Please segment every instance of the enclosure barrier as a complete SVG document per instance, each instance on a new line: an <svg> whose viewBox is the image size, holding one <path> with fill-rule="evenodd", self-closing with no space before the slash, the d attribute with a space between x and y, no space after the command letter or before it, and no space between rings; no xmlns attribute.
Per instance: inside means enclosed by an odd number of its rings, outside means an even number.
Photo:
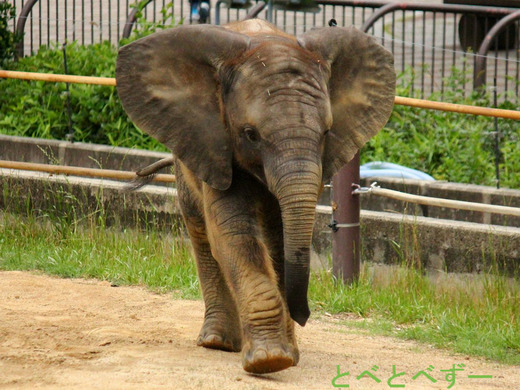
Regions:
<svg viewBox="0 0 520 390"><path fill-rule="evenodd" d="M333 272L336 277L341 278L346 282L351 282L357 279L360 269L360 209L359 194L355 192L356 183L360 183L359 170L359 151L350 163L334 177L332 187L340 190L333 192L333 222L331 226L333 233ZM520 111L507 110L431 101L396 96L394 104L430 109L476 115L492 116L493 117L520 120ZM0 70L0 78L13 78L27 80L32 80L73 83L84 83L111 86L116 86L115 78L104 78L81 76L75 76L9 71ZM379 189L379 194L396 195L385 190ZM128 172L130 180L136 178L136 174ZM443 203L445 208L451 203ZM457 204L455 208L460 208L461 204ZM448 200L444 202L454 202Z"/></svg>

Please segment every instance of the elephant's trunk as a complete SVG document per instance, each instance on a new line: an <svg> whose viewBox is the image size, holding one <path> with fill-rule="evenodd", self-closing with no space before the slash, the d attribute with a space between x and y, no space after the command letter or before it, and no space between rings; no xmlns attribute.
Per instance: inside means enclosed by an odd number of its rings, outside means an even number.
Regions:
<svg viewBox="0 0 520 390"><path fill-rule="evenodd" d="M307 298L310 268L310 252L316 204L321 183L321 167L319 163L298 161L291 164L291 172L285 172L285 179L280 181L276 192L279 199L283 222L284 240L285 269L284 276L285 293L289 311L292 319L302 326L304 326L310 314Z"/></svg>

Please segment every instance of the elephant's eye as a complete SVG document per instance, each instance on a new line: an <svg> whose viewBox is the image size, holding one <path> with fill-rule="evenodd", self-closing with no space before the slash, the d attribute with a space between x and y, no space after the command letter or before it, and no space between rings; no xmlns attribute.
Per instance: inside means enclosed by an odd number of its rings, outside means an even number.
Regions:
<svg viewBox="0 0 520 390"><path fill-rule="evenodd" d="M328 128L323 134L324 137L328 135L330 131Z"/></svg>
<svg viewBox="0 0 520 390"><path fill-rule="evenodd" d="M251 127L247 127L245 128L244 128L243 132L247 140L252 143L256 143L260 141L260 136L257 131L253 128Z"/></svg>

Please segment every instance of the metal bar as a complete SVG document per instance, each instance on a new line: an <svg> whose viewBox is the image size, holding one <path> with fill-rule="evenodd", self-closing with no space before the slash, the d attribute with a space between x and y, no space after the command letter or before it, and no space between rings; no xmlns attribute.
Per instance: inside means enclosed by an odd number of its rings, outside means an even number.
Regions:
<svg viewBox="0 0 520 390"><path fill-rule="evenodd" d="M456 65L456 55L457 35L457 14L454 13L453 16L453 33L452 31L453 36L453 40L452 45L453 45L452 58L452 67L455 67ZM464 81L464 85L465 87L465 83Z"/></svg>
<svg viewBox="0 0 520 390"><path fill-rule="evenodd" d="M412 34L412 50L411 63L412 71L411 90L411 96L414 96L415 84L415 50L416 28L416 12L414 9L412 12L413 19Z"/></svg>
<svg viewBox="0 0 520 390"><path fill-rule="evenodd" d="M508 81L509 81L507 76L509 72L508 73L509 63L509 47L510 43L509 38L510 34L509 33L511 26L512 25L508 25L505 29L505 48L506 46L505 55L505 76L506 74L505 81L505 90L507 93L508 89ZM496 84L495 87L496 89Z"/></svg>
<svg viewBox="0 0 520 390"><path fill-rule="evenodd" d="M100 17L99 22L99 42L102 42L103 40L103 14L102 1L100 0L99 3L99 13Z"/></svg>
<svg viewBox="0 0 520 390"><path fill-rule="evenodd" d="M21 35L23 38L25 26L28 16L32 9L34 5L38 0L29 0L22 8L22 10L16 24L16 33ZM16 58L20 58L24 56L24 39L22 38L18 43L16 49Z"/></svg>
<svg viewBox="0 0 520 390"><path fill-rule="evenodd" d="M82 0L82 7L81 14L82 22L81 26L82 32L82 45L85 45L85 4L84 0Z"/></svg>
<svg viewBox="0 0 520 390"><path fill-rule="evenodd" d="M93 5L94 1L92 0L90 2L90 11L91 11L90 15L90 19L91 37L91 42L89 43L93 44L94 42L94 20L93 22L94 9Z"/></svg>
<svg viewBox="0 0 520 390"><path fill-rule="evenodd" d="M367 31L373 24L385 14L393 12L399 9L413 11L411 10L434 12L463 13L467 13L483 15L487 15L491 14L497 16L512 14L515 10L511 8L492 7L474 6L462 5L440 4L406 3L386 3L386 5L382 6L376 11L371 16L364 24L362 28L363 31ZM323 1L317 3L326 4Z"/></svg>
<svg viewBox="0 0 520 390"><path fill-rule="evenodd" d="M421 92L420 96L424 98L425 80L425 62L426 40L426 14L427 13L423 12L422 17L423 24L422 43L422 58L421 65L422 63L421 70Z"/></svg>
<svg viewBox="0 0 520 390"><path fill-rule="evenodd" d="M56 42L59 42L59 2L56 2L55 14L56 22Z"/></svg>
<svg viewBox="0 0 520 390"><path fill-rule="evenodd" d="M391 46L391 50L392 54L395 54L395 13L392 13L392 33Z"/></svg>
<svg viewBox="0 0 520 390"><path fill-rule="evenodd" d="M34 51L34 42L33 38L34 32L34 22L33 13L31 9L30 20L30 48L31 56Z"/></svg>
<svg viewBox="0 0 520 390"><path fill-rule="evenodd" d="M112 23L112 18L111 11L112 13L111 6L111 0L108 0L108 39L111 43L112 31L112 27L111 29Z"/></svg>
<svg viewBox="0 0 520 390"><path fill-rule="evenodd" d="M128 17L126 23L125 21L125 26L123 30L122 38L128 38L130 35L133 27L137 19L137 15L139 11L139 7L134 7ZM153 0L148 0L143 6L143 8L147 8L145 7Z"/></svg>
<svg viewBox="0 0 520 390"><path fill-rule="evenodd" d="M406 19L405 12L406 11L402 10L402 29L401 34L402 32L402 39L401 37L402 42L401 47L402 53L401 57L402 63L401 68L404 73L406 61L405 60L405 54L406 50L405 45L405 23Z"/></svg>
<svg viewBox="0 0 520 390"><path fill-rule="evenodd" d="M73 36L72 40L75 41L76 41L76 0L73 0L72 18L73 32Z"/></svg>
<svg viewBox="0 0 520 390"><path fill-rule="evenodd" d="M65 43L67 41L68 23L68 7L66 2L65 1L64 12L64 21L65 25L64 32L64 39L63 43Z"/></svg>
<svg viewBox="0 0 520 390"><path fill-rule="evenodd" d="M430 93L433 94L434 90L434 85L435 65L435 48L436 28L436 12L433 12L433 21L432 30L433 28L432 37L432 60L431 65L432 63L431 70L431 76L432 74L431 80Z"/></svg>
<svg viewBox="0 0 520 390"><path fill-rule="evenodd" d="M47 23L47 45L50 46L50 23ZM47 0L47 19L50 19L50 0Z"/></svg>
<svg viewBox="0 0 520 390"><path fill-rule="evenodd" d="M39 45L41 48L42 44L42 33L41 35L42 29L42 8L41 1L38 2L39 18Z"/></svg>
<svg viewBox="0 0 520 390"><path fill-rule="evenodd" d="M249 10L245 18L243 19L246 20L256 18L266 7L266 3L262 1L259 1L258 3Z"/></svg>
<svg viewBox="0 0 520 390"><path fill-rule="evenodd" d="M117 24L116 39L119 40L120 34L120 0L118 0L117 3Z"/></svg>
<svg viewBox="0 0 520 390"><path fill-rule="evenodd" d="M513 13L499 20L486 35L480 47L475 61L474 78L474 89L480 89L486 82L486 76L487 57L493 41L507 26L520 19L520 10L518 10Z"/></svg>
<svg viewBox="0 0 520 390"><path fill-rule="evenodd" d="M445 98L444 97L444 93L445 75L445 58L446 50L445 52L446 44L446 13L443 13L443 28L442 43L443 41L442 49L442 56L441 77L441 97Z"/></svg>

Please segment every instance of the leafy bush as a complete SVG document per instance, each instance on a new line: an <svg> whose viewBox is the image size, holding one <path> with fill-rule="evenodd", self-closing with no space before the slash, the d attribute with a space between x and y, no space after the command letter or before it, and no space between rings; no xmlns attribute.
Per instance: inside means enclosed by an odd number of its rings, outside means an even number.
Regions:
<svg viewBox="0 0 520 390"><path fill-rule="evenodd" d="M7 60L11 60L15 53L15 48L16 44L20 41L21 37L17 34L10 31L9 26L9 22L15 18L16 11L14 6L6 1L0 1L0 66L2 66Z"/></svg>
<svg viewBox="0 0 520 390"><path fill-rule="evenodd" d="M6 79L0 81L0 133L12 135L57 139L65 139L68 132L68 116L66 110L66 87L64 83L27 82ZM138 129L130 120L123 109L115 88L111 87L74 84L70 86L70 94L74 135L76 141L167 151L165 147ZM84 47L75 42L67 46L67 61L69 74L105 77L114 77L117 49L109 41ZM22 58L17 62L10 61L5 64L8 69L21 71L47 73L64 73L63 56L61 48L50 48L43 46L35 56ZM162 29L172 27L176 25L172 12L172 3L166 5L161 12L162 18L153 24L145 20L142 10L148 1L144 0L134 6L138 9L135 27L130 38L121 41L122 45Z"/></svg>
<svg viewBox="0 0 520 390"><path fill-rule="evenodd" d="M402 106L395 106L393 113L386 127L364 147L361 154L363 163L371 161L386 161L403 165L426 172L440 180L496 186L495 171L495 138L494 118L453 113ZM500 184L505 187L520 188L520 149L518 145L520 138L520 127L517 121L499 119L500 145ZM454 71L454 76L448 80L448 86L442 98L438 95L431 95L432 100L441 100L457 103L492 107L492 96L484 93L471 93L465 98L463 92L464 76ZM398 96L409 96L410 86L413 79L408 72L399 76ZM501 108L519 110L520 106L516 97L516 103L506 102L501 104Z"/></svg>
<svg viewBox="0 0 520 390"><path fill-rule="evenodd" d="M4 80L0 82L2 92L0 99L0 133L32 137L64 139L68 131L68 118L66 110L65 83L27 82L16 80ZM118 146L165 150L163 146L143 133L132 124L122 107L114 87L71 84L70 91L74 137L77 141L107 144ZM84 46L74 43L67 46L68 73L89 76L114 77L117 49L108 42L98 44ZM63 73L63 54L61 49L50 49L43 46L35 56L22 58L19 62L9 64L11 70L47 73Z"/></svg>

